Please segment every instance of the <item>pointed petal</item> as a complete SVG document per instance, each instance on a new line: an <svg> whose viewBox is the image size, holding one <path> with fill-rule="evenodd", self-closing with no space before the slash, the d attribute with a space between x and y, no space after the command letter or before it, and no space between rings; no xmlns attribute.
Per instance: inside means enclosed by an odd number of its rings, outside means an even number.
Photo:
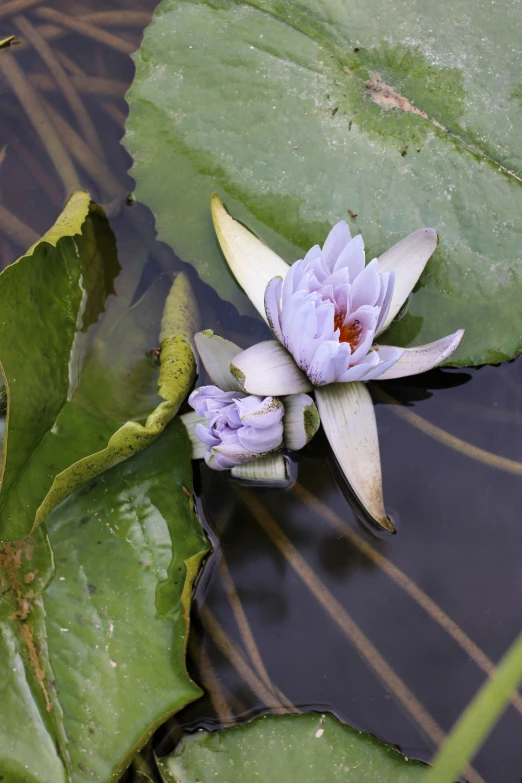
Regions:
<svg viewBox="0 0 522 783"><path fill-rule="evenodd" d="M439 366L457 349L464 335L464 330L460 330L446 337L432 343L404 350L402 357L382 374L377 376L377 380L386 380L419 374Z"/></svg>
<svg viewBox="0 0 522 783"><path fill-rule="evenodd" d="M381 274L381 282L384 290L382 291L383 295L383 300L380 306L380 312L376 329L376 334L380 333L382 329L382 325L386 323L392 301L395 284L395 269L390 272Z"/></svg>
<svg viewBox="0 0 522 783"><path fill-rule="evenodd" d="M378 363L374 366L369 366L367 371L361 378L365 383L375 378L379 378L391 367L400 360L404 353L404 349L391 346L378 346L378 350L372 351L370 355L374 355L378 357Z"/></svg>
<svg viewBox="0 0 522 783"><path fill-rule="evenodd" d="M335 384L316 390L316 399L322 424L339 465L357 498L368 514L382 527L393 532L394 528L385 511L383 502L381 466L377 430L373 403L365 385L359 382Z"/></svg>
<svg viewBox="0 0 522 783"><path fill-rule="evenodd" d="M241 391L241 387L230 371L230 362L241 352L241 348L233 343L218 336L210 329L196 334L194 340L200 358L213 384L223 391Z"/></svg>
<svg viewBox="0 0 522 783"><path fill-rule="evenodd" d="M283 396L312 390L312 385L306 376L297 366L293 358L279 342L274 340L262 342L244 351L235 357L231 365L231 371L245 392L262 396Z"/></svg>
<svg viewBox="0 0 522 783"><path fill-rule="evenodd" d="M280 319L281 311L281 304L282 288L283 282L281 277L274 277L268 284L265 291L264 302L265 313L268 324L278 339L282 341L282 335Z"/></svg>
<svg viewBox="0 0 522 783"><path fill-rule="evenodd" d="M284 441L287 448L291 450L298 450L304 447L312 438L318 430L320 423L319 414L313 399L304 393L287 396L284 401L285 412L284 421Z"/></svg>
<svg viewBox="0 0 522 783"><path fill-rule="evenodd" d="M255 483L272 484L276 485L288 483L290 479L287 461L283 455L273 455L234 467L231 471L232 476Z"/></svg>
<svg viewBox="0 0 522 783"><path fill-rule="evenodd" d="M236 279L260 314L266 319L264 304L265 289L272 278L278 276L284 278L289 268L288 264L243 226L228 214L218 196L214 194L211 199L211 211L217 237L224 255L230 268Z"/></svg>
<svg viewBox="0 0 522 783"><path fill-rule="evenodd" d="M331 230L326 239L322 249L322 255L329 269L333 270L338 257L345 246L351 239L350 231L345 221L339 221Z"/></svg>
<svg viewBox="0 0 522 783"><path fill-rule="evenodd" d="M193 460L204 458L208 448L195 434L196 425L200 424L207 427L208 423L207 419L194 412L190 412L180 416L181 420L186 428L192 447L192 453L191 457Z"/></svg>
<svg viewBox="0 0 522 783"><path fill-rule="evenodd" d="M418 280L427 263L437 246L437 232L431 228L425 228L414 232L396 244L378 258L379 272L388 272L395 268L395 284L389 310L386 318L380 326L379 333L387 329L407 299Z"/></svg>
<svg viewBox="0 0 522 783"><path fill-rule="evenodd" d="M236 402L241 421L244 425L248 425L256 429L261 429L270 427L281 422L284 415L284 407L281 400L270 396L263 398L252 395Z"/></svg>

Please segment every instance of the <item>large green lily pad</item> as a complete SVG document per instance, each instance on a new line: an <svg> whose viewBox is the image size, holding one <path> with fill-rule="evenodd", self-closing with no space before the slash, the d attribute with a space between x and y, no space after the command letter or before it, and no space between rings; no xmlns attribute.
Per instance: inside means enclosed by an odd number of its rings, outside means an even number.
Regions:
<svg viewBox="0 0 522 783"><path fill-rule="evenodd" d="M193 511L190 445L184 428L178 418L150 448L81 486L48 516L48 539L43 526L30 538L0 546L0 666L2 673L0 709L0 773L8 783L77 783L84 781L115 782L157 725L200 693L185 671L185 650L192 583L207 545Z"/></svg>
<svg viewBox="0 0 522 783"><path fill-rule="evenodd" d="M177 311L192 295L184 277L178 276L172 288L172 296L168 296L172 281L168 275L158 279L129 310L129 305L142 273L139 265L122 273L124 285L116 297L114 282L120 271L114 237L100 208L90 204L89 195L79 192L72 197L55 226L23 257L0 273L0 309L4 321L0 330L0 359L8 394L7 422L2 461L3 475L0 493L0 540L16 540L32 532L53 508L78 485L139 450L155 439L174 415L194 380L195 362L188 340L196 327L193 314L196 306L183 310L183 324L171 318L168 310ZM151 354L161 345L161 355L156 362ZM163 330L160 316L165 307Z"/></svg>
<svg viewBox="0 0 522 783"><path fill-rule="evenodd" d="M250 724L225 729L214 733L200 732L185 737L172 756L159 760L159 767L165 783L194 783L214 780L218 783L243 783L256 780L283 783L319 783L355 780L359 783L412 783L423 780L426 768L417 762L408 761L395 749L340 723L332 716L309 713L297 716L267 716L256 719Z"/></svg>
<svg viewBox="0 0 522 783"><path fill-rule="evenodd" d="M130 112L125 143L133 158L138 197L155 211L160 238L170 243L179 255L196 266L204 280L244 311L248 302L227 271L214 236L208 209L211 192L219 192L230 212L290 262L314 243L323 241L332 223L347 218L354 233L363 233L370 258L378 255L405 235L423 226L435 227L441 242L402 317L386 335L386 340L404 345L426 343L464 326L468 333L450 363L461 365L495 362L517 355L522 349L522 271L519 221L522 210L521 161L519 127L522 118L518 61L518 17L514 5L502 4L400 2L337 3L332 0L216 0L163 0L135 58L138 73L128 96Z"/></svg>

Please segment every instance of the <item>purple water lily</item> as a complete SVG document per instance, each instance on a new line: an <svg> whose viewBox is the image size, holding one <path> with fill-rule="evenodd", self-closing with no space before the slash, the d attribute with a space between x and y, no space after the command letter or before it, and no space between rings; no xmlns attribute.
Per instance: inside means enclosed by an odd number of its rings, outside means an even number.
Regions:
<svg viewBox="0 0 522 783"><path fill-rule="evenodd" d="M278 398L247 395L237 391L223 391L212 385L197 388L189 397L189 403L200 417L206 418L206 422L196 424L194 432L197 438L208 447L204 456L205 460L209 466L217 470L227 470L237 465L257 459L281 448L283 440L283 426L284 406Z"/></svg>
<svg viewBox="0 0 522 783"><path fill-rule="evenodd" d="M377 428L372 400L364 382L374 379L385 380L423 373L443 363L458 348L464 333L460 330L428 344L407 349L375 344L374 339L387 329L408 298L437 246L437 233L432 227L418 229L365 266L364 244L360 235L352 239L344 220L333 227L322 248L314 246L303 259L290 266L255 236L226 212L218 196L214 195L210 204L217 236L229 267L259 313L267 320L278 340L262 341L231 358L231 373L239 388L251 394L284 396L305 393L315 387L315 397L323 428L341 468L362 506L377 523L390 531L394 528L384 508Z"/></svg>
<svg viewBox="0 0 522 783"><path fill-rule="evenodd" d="M331 230L322 249L317 244L301 259L291 266L285 278L275 277L268 284L265 295L265 308L269 323L278 339L292 355L297 364L307 375L314 386L322 386L330 383L373 379L383 373L401 358L405 349L388 346L373 346L375 336L388 315L393 293L395 276L394 271L380 273L377 258L365 266L364 243L360 235L352 239L347 224L342 220Z"/></svg>

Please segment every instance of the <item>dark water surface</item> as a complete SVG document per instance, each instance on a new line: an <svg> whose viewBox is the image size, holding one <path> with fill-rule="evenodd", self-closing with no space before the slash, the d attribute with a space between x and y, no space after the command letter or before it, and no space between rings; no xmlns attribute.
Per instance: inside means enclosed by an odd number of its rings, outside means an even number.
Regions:
<svg viewBox="0 0 522 783"><path fill-rule="evenodd" d="M433 751L434 726L446 733L520 630L522 623L522 517L522 364L519 360L499 367L437 371L417 378L374 385L382 459L385 500L399 532L394 536L377 534L360 522L322 434L298 456L298 483L287 491L244 487L200 465L195 469L199 509L216 547L198 582L190 646L191 672L207 688L207 696L187 708L156 734L155 747L160 755L171 751L182 729L211 728L267 710L328 709L347 722L401 747L407 755L429 760ZM0 148L6 147L0 170L0 261L5 267L54 222L64 203L68 188L45 148L46 120L57 130L80 184L108 210L123 268L140 258L140 292L163 270L185 268L167 247L155 241L154 218L143 205L126 203L134 185L127 172L132 162L120 144L127 107L123 97L134 73L128 51L137 46L154 2L56 2L0 16L0 39L16 31L22 44L0 55ZM476 759L475 768L487 783L518 783L522 778L522 699L511 706ZM223 302L187 268L200 302L204 325L245 346L268 335L258 318L239 318L234 308ZM92 136L81 112L72 108L42 55L26 37L33 30L45 38L76 91L95 132ZM52 12L83 17L95 29L88 35L72 32ZM9 59L22 74L22 90L13 86L13 67L4 63ZM96 30L111 32L117 41L101 40Z"/></svg>

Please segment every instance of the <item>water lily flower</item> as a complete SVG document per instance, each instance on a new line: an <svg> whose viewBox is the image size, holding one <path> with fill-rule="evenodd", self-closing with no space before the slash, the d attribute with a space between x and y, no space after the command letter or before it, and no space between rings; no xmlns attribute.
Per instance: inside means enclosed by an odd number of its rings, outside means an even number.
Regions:
<svg viewBox="0 0 522 783"><path fill-rule="evenodd" d="M273 396L250 395L243 392L230 370L231 360L242 351L239 347L208 330L195 335L197 351L213 383L194 390L188 399L195 412L181 416L193 444L193 459L204 458L209 467L218 470L231 470L234 476L263 481L278 482L288 480L287 462L279 452L286 446L290 450L302 449L319 428L319 416L314 402L307 394L297 394L283 400Z"/></svg>
<svg viewBox="0 0 522 783"><path fill-rule="evenodd" d="M381 468L375 414L365 382L373 379L384 380L422 373L441 364L456 350L464 334L463 329L427 345L407 349L375 343L376 338L387 329L404 304L437 246L437 234L433 228L420 229L399 242L379 258L366 265L362 236L352 238L346 222L341 221L333 227L322 248L316 245L303 258L290 266L227 213L218 197L213 195L211 207L216 233L227 262L239 283L278 339L261 342L232 358L231 371L243 392L259 395L291 395L314 390L322 424L339 464L363 508L378 524L390 530L394 528L384 509Z"/></svg>
<svg viewBox="0 0 522 783"><path fill-rule="evenodd" d="M283 424L284 406L280 400L271 396L263 398L238 392L226 392L213 385L197 388L189 397L189 403L195 410L198 415L206 419L205 423L199 422L195 428L195 435L208 447L204 458L208 465L218 470L225 470L268 454L281 448L283 441Z"/></svg>

